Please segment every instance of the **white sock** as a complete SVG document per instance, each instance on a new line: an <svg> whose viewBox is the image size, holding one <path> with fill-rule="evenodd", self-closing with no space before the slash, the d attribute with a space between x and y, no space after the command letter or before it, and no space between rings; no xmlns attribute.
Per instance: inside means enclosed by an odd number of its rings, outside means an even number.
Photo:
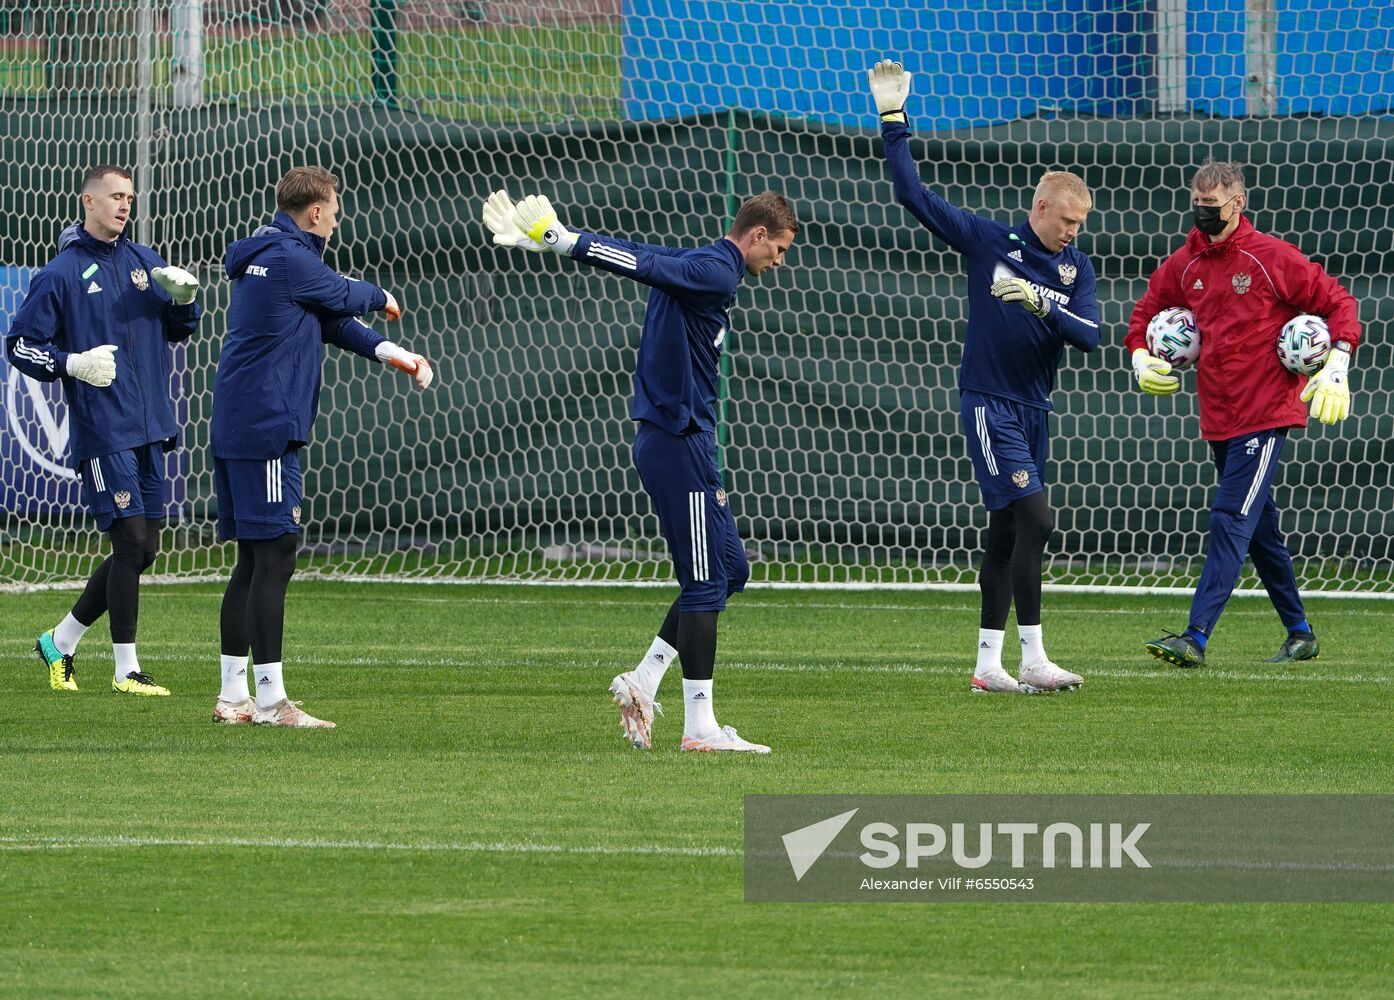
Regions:
<svg viewBox="0 0 1394 1000"><path fill-rule="evenodd" d="M255 665L253 669L256 679L256 692L255 703L258 708L268 709L280 701L287 699L283 681L283 661L279 661L272 663Z"/></svg>
<svg viewBox="0 0 1394 1000"><path fill-rule="evenodd" d="M979 628L977 659L975 674L981 674L1002 669L1001 656L1005 635L1005 631Z"/></svg>
<svg viewBox="0 0 1394 1000"><path fill-rule="evenodd" d="M112 643L115 663L114 677L117 682L124 681L131 673L140 672L135 643Z"/></svg>
<svg viewBox="0 0 1394 1000"><path fill-rule="evenodd" d="M662 639L656 637L644 658L635 669L637 681L651 699L655 696L666 671L677 658L677 651Z"/></svg>
<svg viewBox="0 0 1394 1000"><path fill-rule="evenodd" d="M685 708L684 735L692 737L711 736L718 728L713 709L712 679L692 680L684 678L683 685Z"/></svg>
<svg viewBox="0 0 1394 1000"><path fill-rule="evenodd" d="M224 654L220 656L222 681L220 700L231 703L238 703L250 697L250 691L247 679L247 656L231 656Z"/></svg>
<svg viewBox="0 0 1394 1000"><path fill-rule="evenodd" d="M89 627L78 621L70 612L60 624L55 627L53 641L60 653L67 655L73 655L76 651L78 644Z"/></svg>
<svg viewBox="0 0 1394 1000"><path fill-rule="evenodd" d="M1049 659L1044 651L1042 625L1019 625L1018 629L1021 648L1021 661L1023 665L1030 664Z"/></svg>

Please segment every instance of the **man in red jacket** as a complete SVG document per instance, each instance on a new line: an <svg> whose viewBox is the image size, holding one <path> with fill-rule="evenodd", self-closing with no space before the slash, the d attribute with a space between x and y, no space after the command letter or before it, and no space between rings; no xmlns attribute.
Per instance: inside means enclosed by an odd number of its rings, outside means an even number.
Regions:
<svg viewBox="0 0 1394 1000"><path fill-rule="evenodd" d="M1220 482L1211 510L1208 550L1185 632L1149 642L1144 646L1153 656L1181 667L1202 667L1206 645L1249 555L1289 635L1272 663L1312 659L1318 655L1318 643L1306 617L1270 490L1289 428L1306 426L1308 400L1312 416L1329 425L1344 419L1349 413L1348 365L1360 333L1356 301L1339 283L1290 244L1258 232L1242 214L1248 201L1240 165L1206 160L1191 184L1194 226L1183 245L1158 267L1132 314L1125 342L1142 392L1169 396L1180 386L1167 363L1148 354L1145 332L1150 319L1166 307L1180 306L1192 310L1202 338L1196 373L1202 438L1210 443ZM1323 369L1309 380L1286 370L1277 359L1276 340L1285 322L1304 312L1326 318L1334 346Z"/></svg>

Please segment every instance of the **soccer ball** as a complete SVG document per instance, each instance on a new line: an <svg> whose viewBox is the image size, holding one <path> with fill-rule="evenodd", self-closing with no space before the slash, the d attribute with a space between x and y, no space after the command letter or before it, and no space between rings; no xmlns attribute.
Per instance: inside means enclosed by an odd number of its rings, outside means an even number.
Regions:
<svg viewBox="0 0 1394 1000"><path fill-rule="evenodd" d="M1331 339L1326 321L1319 316L1304 314L1295 317L1284 325L1277 340L1277 354L1282 366L1293 373L1311 376L1319 371L1327 359L1331 346Z"/></svg>
<svg viewBox="0 0 1394 1000"><path fill-rule="evenodd" d="M1192 311L1182 307L1170 307L1159 312L1148 324L1146 335L1148 350L1154 356L1169 363L1173 369L1182 370L1194 364L1200 356L1201 346L1201 337Z"/></svg>

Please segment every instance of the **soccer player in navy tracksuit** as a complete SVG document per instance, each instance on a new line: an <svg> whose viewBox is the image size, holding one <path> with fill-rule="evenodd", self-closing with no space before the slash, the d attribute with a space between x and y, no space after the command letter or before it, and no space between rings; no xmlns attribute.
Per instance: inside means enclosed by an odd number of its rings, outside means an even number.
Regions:
<svg viewBox="0 0 1394 1000"><path fill-rule="evenodd" d="M299 450L308 442L318 406L324 343L412 372L423 390L434 377L426 359L388 342L356 317L380 310L395 320L402 314L393 296L377 286L341 276L321 260L327 242L338 224L338 178L320 167L299 167L287 172L276 186L277 213L272 222L229 247L224 262L232 287L227 329L216 371L212 431L220 538L238 541L238 558L223 599L220 618L222 685L212 721L227 724L257 724L304 728L334 728L334 723L312 717L287 698L283 680L282 637L286 589L293 572L304 507ZM256 685L254 700L248 689L246 660L250 648Z"/></svg>
<svg viewBox="0 0 1394 1000"><path fill-rule="evenodd" d="M1041 623L1041 586L1043 553L1054 524L1046 492L1051 395L1065 343L1089 353L1100 344L1095 273L1089 258L1072 245L1093 202L1081 178L1067 172L1048 171L1037 186L1028 219L1010 227L955 207L921 184L908 148L909 129L905 108L912 76L900 64L882 60L869 73L871 91L881 121L885 155L891 168L896 199L932 232L962 254L968 277L969 313L959 377L961 416L971 458L990 521L980 573L981 613L973 692L1031 693L1079 687L1083 679L1049 661L1044 647ZM1017 680L1002 669L1001 656L1008 611L1015 600L1022 659Z"/></svg>
<svg viewBox="0 0 1394 1000"><path fill-rule="evenodd" d="M636 669L616 676L609 689L621 709L623 734L636 747L649 748L657 687L674 656L681 660L685 707L683 750L770 753L770 747L743 740L732 727L717 724L712 703L712 680L717 641L717 619L730 595L742 590L750 571L716 461L717 403L720 361L739 284L745 275L758 276L781 263L799 228L794 212L784 197L769 191L742 204L726 237L708 246L681 249L643 244L582 232L572 233L559 223L547 199L532 195L515 206L502 190L486 202L483 219L499 245L553 252L651 286L637 359L632 417L637 423L633 457L642 482L653 503L676 570L680 590L646 656Z"/></svg>
<svg viewBox="0 0 1394 1000"><path fill-rule="evenodd" d="M136 651L139 576L155 561L165 514L164 454L175 447L178 429L170 395L171 345L186 339L198 328L202 312L194 300L199 283L191 273L168 265L154 250L129 240L124 232L135 200L131 174L118 166L100 165L86 171L82 186L83 223L62 231L57 257L35 274L6 339L7 357L20 372L42 381L62 380L69 413L71 459L81 478L83 499L99 528L110 537L112 552L89 579L79 599L61 623L38 637L35 648L48 669L52 690L78 691L73 659L82 635L104 613L108 613L115 666L112 687L118 693L166 697L170 692L141 670Z"/></svg>

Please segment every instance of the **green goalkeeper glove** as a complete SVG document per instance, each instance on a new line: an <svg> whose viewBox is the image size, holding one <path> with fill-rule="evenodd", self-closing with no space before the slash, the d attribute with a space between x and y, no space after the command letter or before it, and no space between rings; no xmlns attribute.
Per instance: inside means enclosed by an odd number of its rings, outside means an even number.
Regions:
<svg viewBox="0 0 1394 1000"><path fill-rule="evenodd" d="M493 242L500 246L523 249L533 252L542 252L550 248L538 241L529 238L524 230L520 229L515 220L516 207L505 190L495 191L485 202L482 211L482 221L493 234Z"/></svg>
<svg viewBox="0 0 1394 1000"><path fill-rule="evenodd" d="M878 114L882 122L895 121L907 123L906 105L911 86L912 74L904 70L901 63L882 59L868 73L871 94Z"/></svg>
<svg viewBox="0 0 1394 1000"><path fill-rule="evenodd" d="M1146 348L1139 347L1132 353L1132 363L1139 387L1144 392L1151 395L1171 395L1178 391L1180 386L1179 380L1175 375L1171 375L1171 365L1162 359L1152 356Z"/></svg>
<svg viewBox="0 0 1394 1000"><path fill-rule="evenodd" d="M150 275L170 296L176 305L187 305L193 302L199 287L199 281L194 275L184 269L172 265L154 268Z"/></svg>
<svg viewBox="0 0 1394 1000"><path fill-rule="evenodd" d="M1309 380L1300 397L1303 402L1311 401L1310 415L1324 424L1333 424L1345 419L1350 412L1350 391L1346 383L1350 357L1348 345L1339 342L1333 344L1324 367Z"/></svg>
<svg viewBox="0 0 1394 1000"><path fill-rule="evenodd" d="M1041 296L1031 284L1023 279L1014 277L997 279L990 288L991 294L1005 302L1018 302L1029 312L1038 317L1045 317L1050 312L1050 302Z"/></svg>
<svg viewBox="0 0 1394 1000"><path fill-rule="evenodd" d="M568 254L577 241L577 237L558 221L557 214L550 202L544 195L525 196L517 205L514 214L515 223L531 241L538 242L558 253Z"/></svg>

